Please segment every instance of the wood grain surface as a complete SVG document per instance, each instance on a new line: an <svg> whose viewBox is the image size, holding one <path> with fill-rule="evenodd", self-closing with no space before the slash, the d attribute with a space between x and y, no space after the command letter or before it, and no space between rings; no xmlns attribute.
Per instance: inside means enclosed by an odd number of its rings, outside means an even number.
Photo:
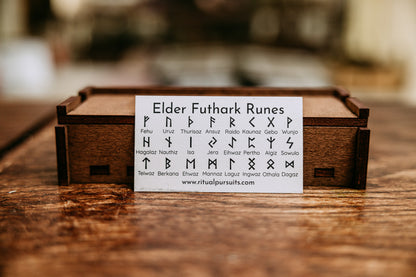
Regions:
<svg viewBox="0 0 416 277"><path fill-rule="evenodd" d="M70 115L104 115L108 116L115 115L134 116L135 112L135 96L131 94L120 95L114 94L97 94L89 97L88 100L83 102L75 109L68 113ZM347 118L356 118L357 116L349 110L343 102L333 95L305 95L303 98L303 117L324 117Z"/></svg>
<svg viewBox="0 0 416 277"><path fill-rule="evenodd" d="M352 127L367 127L367 121L369 109L358 100L349 97L349 93L345 89L338 87L314 88L278 88L256 87L217 87L213 88L203 87L157 87L127 87L123 88L99 87L87 87L80 91L78 96L70 98L57 106L58 119L58 123L63 125L68 124L134 124L134 95L161 95L170 96L170 95L223 96L302 96L304 109L304 126L329 126Z"/></svg>
<svg viewBox="0 0 416 277"><path fill-rule="evenodd" d="M416 109L399 106L374 105L369 127L372 131L367 189L363 191L343 188L306 187L303 194L164 193L135 193L125 185L103 184L58 186L57 179L53 123L9 153L0 162L0 268L2 276L303 276L416 276Z"/></svg>

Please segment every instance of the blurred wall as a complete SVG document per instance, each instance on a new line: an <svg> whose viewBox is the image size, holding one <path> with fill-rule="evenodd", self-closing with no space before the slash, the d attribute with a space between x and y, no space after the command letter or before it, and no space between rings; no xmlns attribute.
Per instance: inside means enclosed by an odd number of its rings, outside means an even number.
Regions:
<svg viewBox="0 0 416 277"><path fill-rule="evenodd" d="M346 27L344 35L345 40L345 50L348 57L353 60L358 62L375 64L389 68L396 67L402 68L404 73L401 91L401 96L406 100L416 104L416 1L412 0L349 0L346 12Z"/></svg>
<svg viewBox="0 0 416 277"><path fill-rule="evenodd" d="M0 0L0 40L3 40L24 35L26 30L25 7L26 9L25 0Z"/></svg>
<svg viewBox="0 0 416 277"><path fill-rule="evenodd" d="M155 77L163 68L167 77L180 71L189 77L186 83L191 83L200 77L199 83L263 85L282 84L278 79L293 80L287 84L314 84L315 72L323 72L322 76L329 72L328 83L337 82L338 68L347 69L346 82L338 82L349 87L349 79L361 80L375 91L387 89L393 97L416 102L416 36L416 0L247 0L183 0L179 1L161 0L123 0L113 1L91 0L0 0L0 66L0 90L16 93L20 90L24 96L26 90L46 91L51 79L58 85L48 87L59 88L62 72L69 72L66 83L77 83L70 80L74 75L78 80L86 63L92 75L100 71L104 64L120 64L132 67L143 66L143 80L172 84L176 82ZM197 71L193 67L200 66L203 73L206 64L209 72L220 72L214 76L217 82L203 80L207 75L190 76ZM123 67L106 66L106 70L123 82ZM44 86L29 81L42 79L33 77L42 69L49 71L43 75ZM221 70L225 68L228 75L221 79ZM38 58L39 66L34 66L34 58ZM24 80L23 69L28 69ZM180 64L183 70L176 70ZM140 57L139 61L130 57Z"/></svg>

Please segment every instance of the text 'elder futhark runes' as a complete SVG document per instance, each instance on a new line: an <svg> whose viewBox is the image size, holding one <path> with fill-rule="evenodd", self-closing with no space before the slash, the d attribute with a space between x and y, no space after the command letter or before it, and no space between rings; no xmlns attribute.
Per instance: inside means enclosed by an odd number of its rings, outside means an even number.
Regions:
<svg viewBox="0 0 416 277"><path fill-rule="evenodd" d="M215 192L303 192L303 122L301 97L238 97L176 96L136 96L135 133L135 191L192 191Z"/></svg>

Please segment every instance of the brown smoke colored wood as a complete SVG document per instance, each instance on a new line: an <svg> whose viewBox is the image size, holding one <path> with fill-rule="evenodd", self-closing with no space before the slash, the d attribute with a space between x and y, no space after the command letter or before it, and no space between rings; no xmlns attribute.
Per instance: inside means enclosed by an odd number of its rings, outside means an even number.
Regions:
<svg viewBox="0 0 416 277"><path fill-rule="evenodd" d="M197 88L171 87L140 87L138 88L86 88L79 92L79 96L70 98L58 106L58 122L67 128L67 145L66 152L58 151L58 161L68 161L68 167L64 163L58 162L59 172L63 172L68 168L68 175L59 175L60 183L123 183L132 184L134 178L129 173L133 165L135 100L134 95L165 95L168 99L170 95L186 95L245 96L249 95L264 96L303 96L304 136L304 185L346 186L364 189L366 184L366 179L369 138L368 130L360 133L361 127L366 127L369 113L369 109L356 99L349 97L349 93L341 88L318 88L314 89L302 88ZM104 166L108 167L108 175L101 175L91 174L91 167ZM329 176L316 176L315 169L332 169L333 175Z"/></svg>

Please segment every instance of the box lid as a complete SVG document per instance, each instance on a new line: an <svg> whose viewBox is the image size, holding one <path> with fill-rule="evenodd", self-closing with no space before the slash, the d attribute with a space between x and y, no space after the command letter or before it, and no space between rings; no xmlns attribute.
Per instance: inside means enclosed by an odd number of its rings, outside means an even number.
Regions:
<svg viewBox="0 0 416 277"><path fill-rule="evenodd" d="M220 88L170 87L149 87L127 88L103 88L89 87L79 92L79 96L72 97L57 106L58 124L134 124L135 102L135 95L170 95L174 96L178 95L213 96L303 96L303 106L304 126L317 126L366 127L369 113L369 109L362 104L357 99L350 97L348 92L341 88L336 87L330 88L298 88L294 89L288 88Z"/></svg>

